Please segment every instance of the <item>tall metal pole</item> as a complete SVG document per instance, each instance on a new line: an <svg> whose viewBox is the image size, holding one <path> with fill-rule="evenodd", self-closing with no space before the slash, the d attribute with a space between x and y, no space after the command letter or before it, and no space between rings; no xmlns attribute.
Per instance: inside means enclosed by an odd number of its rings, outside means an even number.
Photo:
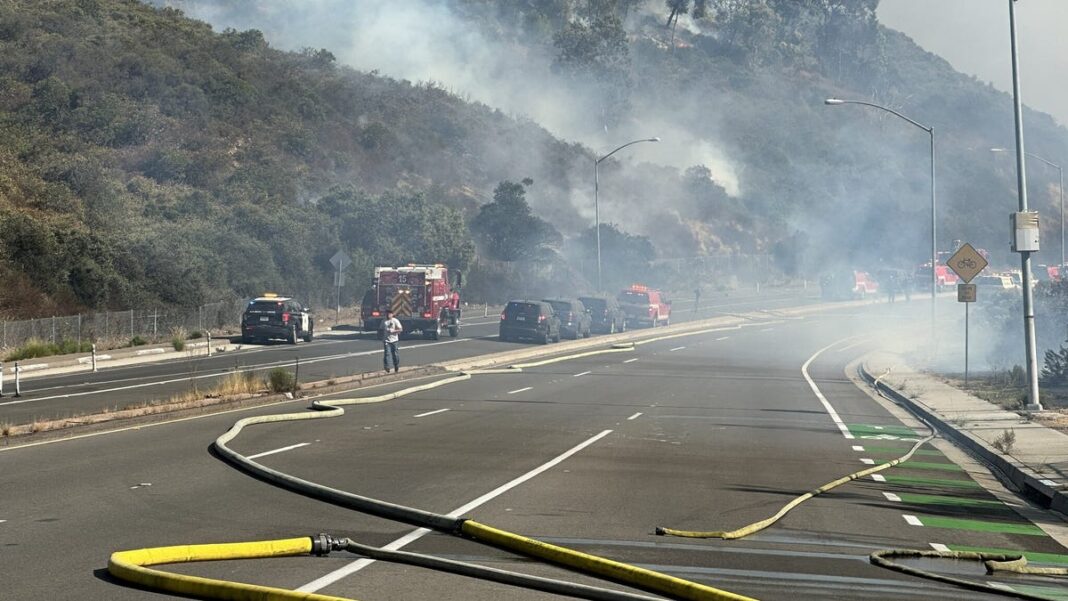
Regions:
<svg viewBox="0 0 1068 601"><path fill-rule="evenodd" d="M1038 379L1036 342L1034 317L1031 264L1031 252L1021 252L1022 284L1026 362L1028 382L1028 410L1041 410ZM1019 62L1017 42L1017 30L1015 12L1015 0L1009 0L1010 32L1013 85L1018 190L1019 212L1028 212L1025 161L1025 153L1022 117L1022 102L1020 89Z"/></svg>
<svg viewBox="0 0 1068 601"><path fill-rule="evenodd" d="M1059 175L1060 216L1061 252L1061 259L1058 268L1058 278L1064 280L1065 258L1065 216L1064 193L1064 187L1063 168L1058 165Z"/></svg>
<svg viewBox="0 0 1068 601"><path fill-rule="evenodd" d="M596 246L597 291L602 292L601 251L601 247L599 221L599 206L598 202L599 184L598 167L601 160L597 159L594 164L595 178L595 224Z"/></svg>
<svg viewBox="0 0 1068 601"><path fill-rule="evenodd" d="M644 142L660 142L660 137L653 137L653 138L634 140L620 146L603 156L595 160L594 166L595 178L595 229L597 253L597 286L598 292L602 292L601 263L601 250L599 220L598 191L599 193L599 179L598 170L599 164L617 152L629 146Z"/></svg>
<svg viewBox="0 0 1068 601"><path fill-rule="evenodd" d="M931 282L931 332L933 339L937 340L934 331L936 322L937 293L937 275L936 271L937 257L937 244L936 221L937 206L936 197L936 168L935 137L933 127L927 129L930 137L931 207L931 255L932 259Z"/></svg>

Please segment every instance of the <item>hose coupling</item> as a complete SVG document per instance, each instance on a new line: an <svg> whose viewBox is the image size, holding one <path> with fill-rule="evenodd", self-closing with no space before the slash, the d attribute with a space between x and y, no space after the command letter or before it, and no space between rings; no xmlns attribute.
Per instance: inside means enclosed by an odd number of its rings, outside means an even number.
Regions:
<svg viewBox="0 0 1068 601"><path fill-rule="evenodd" d="M327 555L332 551L341 550L345 548L346 543L346 539L337 538L324 533L319 534L311 537L312 543L312 548L311 553L316 556L323 556Z"/></svg>

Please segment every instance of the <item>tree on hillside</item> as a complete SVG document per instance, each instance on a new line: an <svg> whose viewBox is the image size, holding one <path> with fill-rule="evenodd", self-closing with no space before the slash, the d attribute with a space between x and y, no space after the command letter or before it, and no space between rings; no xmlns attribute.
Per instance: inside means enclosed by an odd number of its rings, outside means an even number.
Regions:
<svg viewBox="0 0 1068 601"><path fill-rule="evenodd" d="M482 206L469 226L476 240L489 258L504 261L528 260L537 258L547 247L560 245L562 238L560 234L552 225L533 214L525 198L526 190L534 182L528 178L519 183L508 181L501 182L494 191L494 200Z"/></svg>
<svg viewBox="0 0 1068 601"><path fill-rule="evenodd" d="M626 285L635 281L645 280L649 274L649 264L656 256L656 251L648 237L627 233L614 224L600 223L602 267L603 275L606 287ZM581 233L577 240L577 245L583 265L595 266L597 257L596 228L590 227Z"/></svg>
<svg viewBox="0 0 1068 601"><path fill-rule="evenodd" d="M594 83L601 106L601 117L606 128L616 123L629 107L629 96L631 87L629 45L621 17L616 10L603 10L598 12L591 11L589 18L570 22L554 36L554 43L557 53L553 63L553 70L581 84Z"/></svg>

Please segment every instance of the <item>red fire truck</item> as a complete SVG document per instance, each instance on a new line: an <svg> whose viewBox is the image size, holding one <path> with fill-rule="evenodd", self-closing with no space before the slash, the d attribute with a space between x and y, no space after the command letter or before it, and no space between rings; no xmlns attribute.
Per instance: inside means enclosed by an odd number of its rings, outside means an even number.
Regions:
<svg viewBox="0 0 1068 601"><path fill-rule="evenodd" d="M366 296L363 311L363 330L378 331L387 309L391 309L402 325L404 335L420 330L427 339L438 339L443 330L447 329L451 337L458 336L461 316L459 291L462 283L461 273L454 270L454 286L450 284L449 268L442 264L425 265L410 264L402 267L375 267L371 289Z"/></svg>

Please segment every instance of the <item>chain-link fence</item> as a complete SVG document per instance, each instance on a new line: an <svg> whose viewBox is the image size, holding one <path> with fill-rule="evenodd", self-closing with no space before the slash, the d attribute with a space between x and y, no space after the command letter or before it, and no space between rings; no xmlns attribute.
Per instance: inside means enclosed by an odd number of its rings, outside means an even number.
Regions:
<svg viewBox="0 0 1068 601"><path fill-rule="evenodd" d="M194 308L176 309L147 309L120 311L112 311L18 321L0 321L0 350L20 347L32 340L56 344L66 341L81 343L85 341L112 346L124 346L136 337L148 342L166 340L181 332L188 336L195 332L220 331L237 328L245 305L243 301L237 299L205 304Z"/></svg>

